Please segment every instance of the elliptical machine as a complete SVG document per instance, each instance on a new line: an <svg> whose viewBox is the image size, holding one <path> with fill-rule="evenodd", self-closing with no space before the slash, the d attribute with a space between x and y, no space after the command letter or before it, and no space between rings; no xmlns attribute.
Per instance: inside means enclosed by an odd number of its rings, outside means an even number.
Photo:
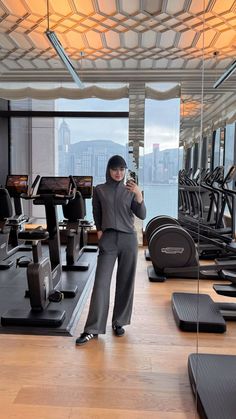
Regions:
<svg viewBox="0 0 236 419"><path fill-rule="evenodd" d="M61 325L65 317L65 310L52 310L48 308L50 302L60 302L64 296L72 298L76 295L77 287L70 284L62 288L61 283L61 276L62 270L60 252L60 242L56 206L61 205L69 200L74 198L75 191L71 177L58 178L56 177L42 177L40 181L36 195L32 194L41 176L37 176L33 184L29 195L22 195L26 199L33 199L35 205L44 205L46 213L47 229L39 228L24 231L19 233L19 238L32 242L33 257L33 261L29 263L27 267L28 295L30 299L31 310L11 309L2 315L1 322L3 326L14 325L50 327L57 327ZM49 257L43 256L41 244L42 240L47 240L49 245Z"/></svg>
<svg viewBox="0 0 236 419"><path fill-rule="evenodd" d="M166 224L171 225L180 225L178 221L174 218L170 216L164 215L160 215L162 216L156 216L151 219L147 224L145 230L145 234L146 240L149 246L149 244L150 240L153 233L157 228ZM150 261L151 259L149 249L145 249L145 259Z"/></svg>
<svg viewBox="0 0 236 419"><path fill-rule="evenodd" d="M232 258L215 260L215 264L203 265L199 265L199 259L196 245L193 238L197 234L192 231L191 234L179 225L178 221L171 217L165 216L159 216L151 220L149 226L147 233L148 247L152 264L147 269L150 282L163 282L169 277L177 278L200 279L217 279L222 278L221 270L232 269L236 269L236 259ZM208 238L204 236L205 240L216 243L225 250L236 253L235 249L229 244ZM203 236L199 234L200 238Z"/></svg>

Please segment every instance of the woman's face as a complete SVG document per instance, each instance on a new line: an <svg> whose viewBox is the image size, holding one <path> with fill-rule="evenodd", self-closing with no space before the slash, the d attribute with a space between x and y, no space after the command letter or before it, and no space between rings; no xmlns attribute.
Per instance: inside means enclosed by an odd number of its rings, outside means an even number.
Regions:
<svg viewBox="0 0 236 419"><path fill-rule="evenodd" d="M110 175L112 179L116 181L120 181L123 180L123 179L125 175L125 168L113 168L115 169L110 169Z"/></svg>

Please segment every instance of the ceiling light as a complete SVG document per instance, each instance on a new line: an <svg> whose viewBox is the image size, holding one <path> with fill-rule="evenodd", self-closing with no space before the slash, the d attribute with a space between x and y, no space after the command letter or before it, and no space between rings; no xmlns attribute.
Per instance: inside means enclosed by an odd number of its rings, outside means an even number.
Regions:
<svg viewBox="0 0 236 419"><path fill-rule="evenodd" d="M213 88L217 88L226 80L227 80L236 69L236 59L229 68L230 69L227 69L223 75L216 81L213 87Z"/></svg>
<svg viewBox="0 0 236 419"><path fill-rule="evenodd" d="M56 51L58 55L61 59L70 73L73 79L78 86L79 87L83 89L84 85L81 81L73 65L65 51L62 45L58 39L55 33L56 32L50 31L48 28L45 33L53 47Z"/></svg>

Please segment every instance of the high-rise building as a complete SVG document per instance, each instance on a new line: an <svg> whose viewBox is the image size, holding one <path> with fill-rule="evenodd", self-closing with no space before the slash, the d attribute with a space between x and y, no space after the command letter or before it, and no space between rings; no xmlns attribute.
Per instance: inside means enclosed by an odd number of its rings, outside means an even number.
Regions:
<svg viewBox="0 0 236 419"><path fill-rule="evenodd" d="M60 125L58 135L58 174L61 175L69 175L70 170L69 151L71 141L71 137L69 125L63 120L61 124Z"/></svg>

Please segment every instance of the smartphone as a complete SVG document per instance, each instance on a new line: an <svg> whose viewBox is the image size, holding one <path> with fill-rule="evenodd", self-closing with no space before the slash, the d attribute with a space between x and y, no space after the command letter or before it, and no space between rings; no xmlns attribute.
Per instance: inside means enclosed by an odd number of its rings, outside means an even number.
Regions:
<svg viewBox="0 0 236 419"><path fill-rule="evenodd" d="M128 180L133 180L136 184L138 183L138 179L137 175L134 171L128 170L126 178L126 182L130 181Z"/></svg>

